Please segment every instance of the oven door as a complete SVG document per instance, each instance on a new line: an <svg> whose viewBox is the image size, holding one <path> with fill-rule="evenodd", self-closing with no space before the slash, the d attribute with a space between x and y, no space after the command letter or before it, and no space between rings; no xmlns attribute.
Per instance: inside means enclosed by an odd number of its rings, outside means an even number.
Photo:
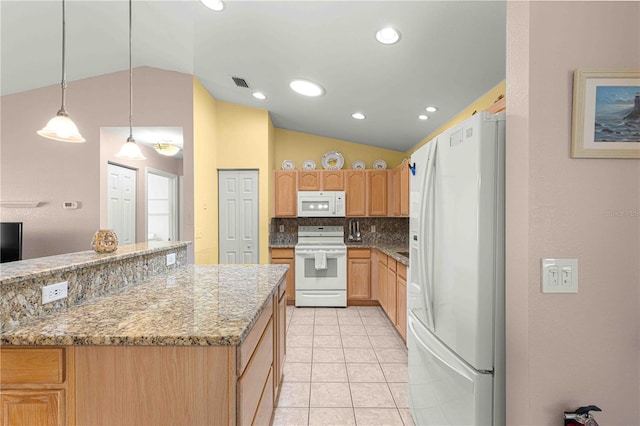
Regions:
<svg viewBox="0 0 640 426"><path fill-rule="evenodd" d="M302 250L296 249L295 260L295 284L296 290L346 290L346 252L344 249L340 250L322 250L326 252L326 269L316 269L316 264L315 253L319 250L315 249L306 249Z"/></svg>

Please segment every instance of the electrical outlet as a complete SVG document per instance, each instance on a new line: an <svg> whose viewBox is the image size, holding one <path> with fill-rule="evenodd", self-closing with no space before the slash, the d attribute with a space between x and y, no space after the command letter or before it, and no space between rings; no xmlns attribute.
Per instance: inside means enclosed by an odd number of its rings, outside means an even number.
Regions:
<svg viewBox="0 0 640 426"><path fill-rule="evenodd" d="M284 232L284 227L285 229L284 225L280 224L282 225L279 225L279 232L282 233Z"/></svg>
<svg viewBox="0 0 640 426"><path fill-rule="evenodd" d="M168 266L172 265L176 263L176 253L171 253L166 255L166 265Z"/></svg>
<svg viewBox="0 0 640 426"><path fill-rule="evenodd" d="M371 233L376 233L376 225L371 225Z"/></svg>
<svg viewBox="0 0 640 426"><path fill-rule="evenodd" d="M64 281L58 283L42 287L42 304L50 303L51 302L62 299L67 298L68 294L68 281Z"/></svg>

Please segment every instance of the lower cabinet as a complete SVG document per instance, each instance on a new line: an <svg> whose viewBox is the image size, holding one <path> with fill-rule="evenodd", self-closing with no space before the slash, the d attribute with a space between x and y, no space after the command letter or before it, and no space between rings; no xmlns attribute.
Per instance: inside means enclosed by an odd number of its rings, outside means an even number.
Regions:
<svg viewBox="0 0 640 426"><path fill-rule="evenodd" d="M407 313L407 291L406 276L407 267L394 259L377 250L373 250L371 259L377 259L375 267L377 271L371 285L377 285L377 291L379 304L406 342Z"/></svg>
<svg viewBox="0 0 640 426"><path fill-rule="evenodd" d="M74 400L68 395L73 395L73 373L74 349L62 347L34 348L25 347L9 348L5 347L0 349L0 379L1 383L0 398L0 418L3 425L13 425L17 426L26 425L62 425L75 423L73 406Z"/></svg>
<svg viewBox="0 0 640 426"><path fill-rule="evenodd" d="M286 290L287 283L286 280L281 283L276 297L274 297L274 316L275 320L274 341L274 348L273 387L273 402L275 407L279 395L281 382L283 371L286 352L286 311L287 301Z"/></svg>
<svg viewBox="0 0 640 426"><path fill-rule="evenodd" d="M289 265L289 269L286 275L287 286L286 291L286 297L289 305L293 305L295 302L295 257L293 248L271 248L271 264L285 264Z"/></svg>
<svg viewBox="0 0 640 426"><path fill-rule="evenodd" d="M397 271L397 319L396 328L406 342L407 328L407 290L406 273L407 269L405 265L399 263Z"/></svg>
<svg viewBox="0 0 640 426"><path fill-rule="evenodd" d="M349 248L347 260L347 298L348 302L356 301L371 300L371 249Z"/></svg>

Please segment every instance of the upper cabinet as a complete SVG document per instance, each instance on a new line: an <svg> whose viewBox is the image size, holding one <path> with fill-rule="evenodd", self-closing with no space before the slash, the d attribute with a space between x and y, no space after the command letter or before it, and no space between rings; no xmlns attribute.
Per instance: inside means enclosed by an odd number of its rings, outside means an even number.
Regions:
<svg viewBox="0 0 640 426"><path fill-rule="evenodd" d="M388 170L368 170L366 172L368 176L369 195L368 200L368 216L387 216L387 184Z"/></svg>
<svg viewBox="0 0 640 426"><path fill-rule="evenodd" d="M297 172L294 170L276 170L274 173L274 215L277 217L297 217Z"/></svg>
<svg viewBox="0 0 640 426"><path fill-rule="evenodd" d="M321 171L315 170L303 170L297 172L298 176L298 191L317 191L321 190L321 181L320 177Z"/></svg>
<svg viewBox="0 0 640 426"><path fill-rule="evenodd" d="M389 189L389 215L409 217L409 161L404 161L402 164L391 170L389 177L390 178Z"/></svg>
<svg viewBox="0 0 640 426"><path fill-rule="evenodd" d="M344 170L326 170L321 173L321 190L326 191L345 191Z"/></svg>
<svg viewBox="0 0 640 426"><path fill-rule="evenodd" d="M367 213L367 172L363 170L345 170L345 178L346 216L364 217Z"/></svg>

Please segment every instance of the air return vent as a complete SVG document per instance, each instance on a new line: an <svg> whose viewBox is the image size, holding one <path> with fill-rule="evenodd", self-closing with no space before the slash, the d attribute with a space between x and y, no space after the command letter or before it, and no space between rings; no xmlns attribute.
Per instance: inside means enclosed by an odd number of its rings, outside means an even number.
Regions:
<svg viewBox="0 0 640 426"><path fill-rule="evenodd" d="M249 86L245 79L237 77L232 77L233 80L237 87L249 88Z"/></svg>

